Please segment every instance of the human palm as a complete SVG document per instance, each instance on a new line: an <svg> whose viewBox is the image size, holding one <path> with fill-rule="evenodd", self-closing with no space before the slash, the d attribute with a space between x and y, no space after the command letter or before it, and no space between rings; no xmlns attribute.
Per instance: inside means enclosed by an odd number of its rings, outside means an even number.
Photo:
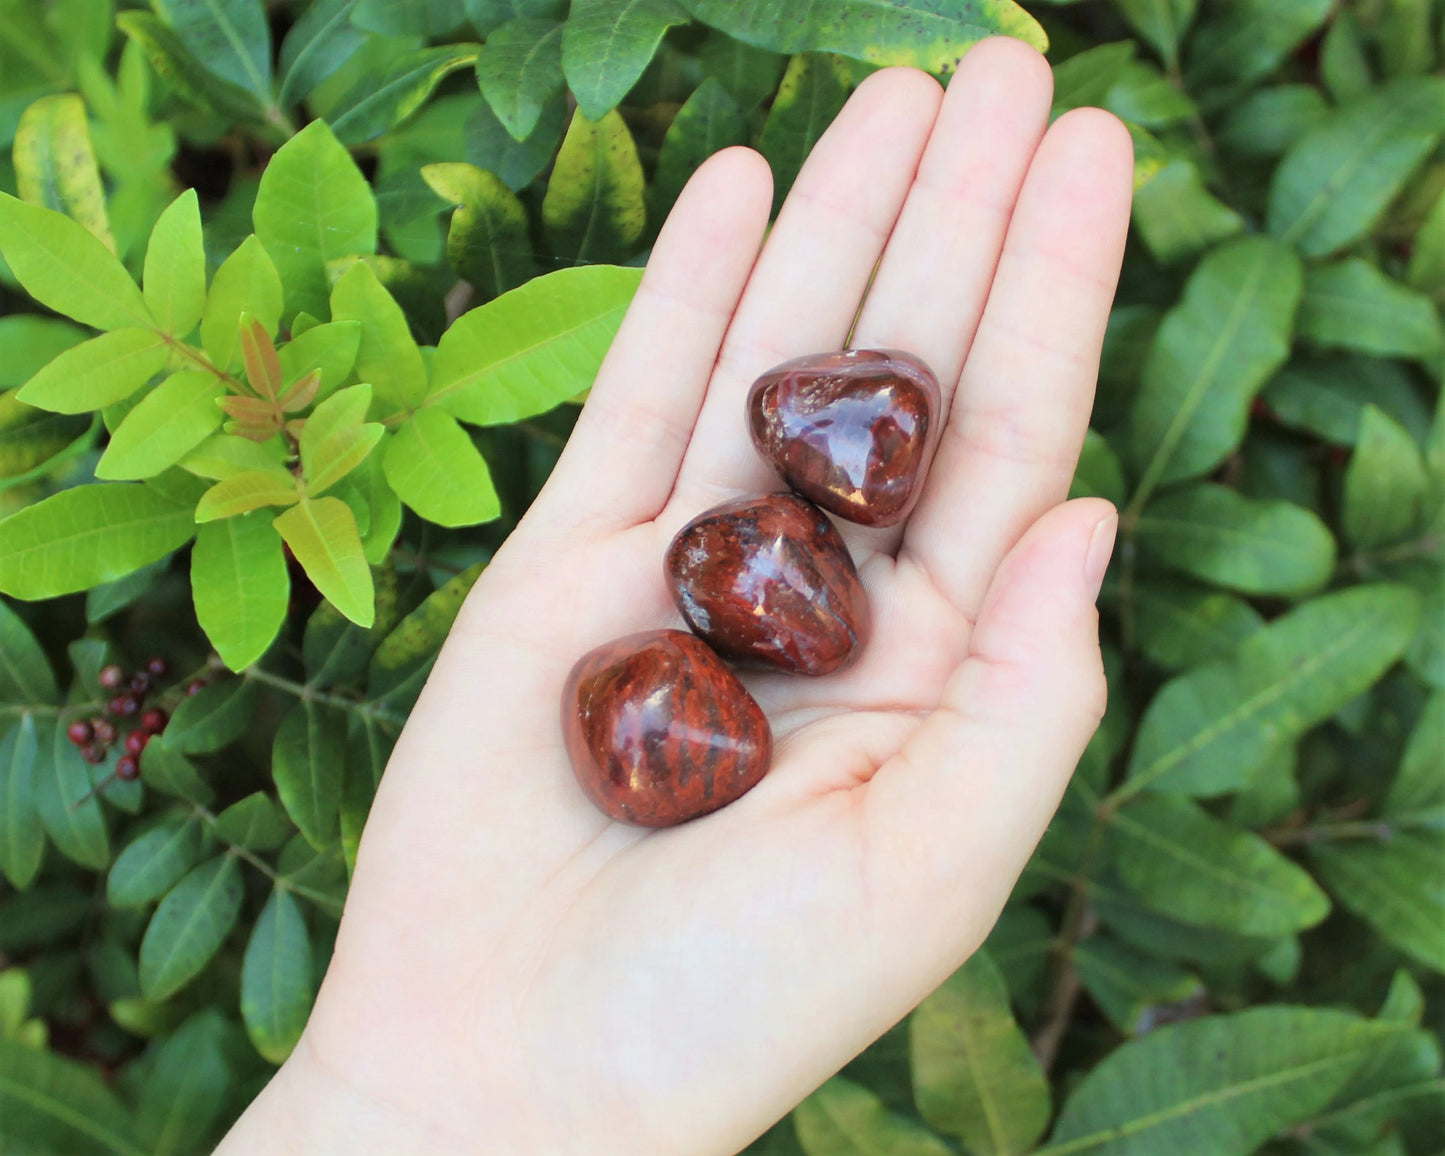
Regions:
<svg viewBox="0 0 1445 1156"><path fill-rule="evenodd" d="M771 201L767 165L741 148L710 159L683 194L655 246L642 286L547 488L474 588L393 756L371 813L333 962L301 1046L224 1150L267 1150L265 1124L289 1115L292 1151L324 1098L347 1122L346 1151L726 1155L742 1147L926 995L983 940L1052 812L1104 704L1093 597L1113 536L1113 511L1097 500L1064 503L1086 422L1130 202L1130 141L1119 123L1094 109L1068 114L1047 131L1052 81L1044 60L1020 43L995 39L973 49L944 95L922 72L888 69L867 79L814 150L759 257ZM845 345L908 349L938 373L949 417L923 498L906 525L885 530L842 527L872 601L874 633L858 662L830 677L744 676L774 726L774 765L759 787L722 811L671 830L648 831L611 822L584 799L567 762L557 705L569 667L588 649L623 634L679 623L661 571L667 541L689 518L730 497L781 488L746 436L743 398L753 379L778 361Z"/></svg>

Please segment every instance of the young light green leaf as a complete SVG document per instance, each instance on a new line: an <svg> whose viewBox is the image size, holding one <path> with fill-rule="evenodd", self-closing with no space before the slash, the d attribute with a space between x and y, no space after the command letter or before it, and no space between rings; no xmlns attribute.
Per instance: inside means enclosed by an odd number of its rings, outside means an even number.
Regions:
<svg viewBox="0 0 1445 1156"><path fill-rule="evenodd" d="M1268 74L1325 22L1332 10L1331 0L1240 0L1229 5L1209 5L1210 19L1197 26L1190 40L1186 78L1189 91L1199 91L1216 86L1227 88L1244 85Z"/></svg>
<svg viewBox="0 0 1445 1156"><path fill-rule="evenodd" d="M70 93L44 97L27 106L14 133L13 156L17 189L22 200L66 214L89 230L111 253L116 250L105 205L105 195L87 123L84 101L78 96Z"/></svg>
<svg viewBox="0 0 1445 1156"><path fill-rule="evenodd" d="M1050 1117L1050 1093L1047 1081L1011 1011L1008 990L998 969L985 951L980 950L917 1008L909 1022L912 1081L919 1112L933 1129L961 1139L968 1151L984 1156L1019 1156L1032 1150Z"/></svg>
<svg viewBox="0 0 1445 1156"><path fill-rule="evenodd" d="M1150 795L1134 800L1110 818L1102 852L1117 872L1125 888L1148 907L1193 924L1224 929L1241 935L1268 937L1287 934L1314 926L1330 912L1329 901L1309 875L1257 836L1214 818L1191 800L1171 795Z"/></svg>
<svg viewBox="0 0 1445 1156"><path fill-rule="evenodd" d="M1431 298L1396 281L1362 258L1352 258L1332 264L1313 267L1307 273L1298 319L1298 334L1325 348L1341 348L1374 355L1429 359L1439 353L1445 344L1445 328Z"/></svg>
<svg viewBox="0 0 1445 1156"><path fill-rule="evenodd" d="M82 485L59 492L0 521L0 591L25 599L49 598L113 581L172 552L188 541L194 531L193 512L146 485L122 484Z"/></svg>
<svg viewBox="0 0 1445 1156"><path fill-rule="evenodd" d="M689 15L673 0L573 0L563 31L561 65L568 85L585 117L594 122L613 109L636 83L653 58L668 28L689 22Z"/></svg>
<svg viewBox="0 0 1445 1156"><path fill-rule="evenodd" d="M381 566L386 560L402 524L402 504L386 479L384 471L384 454L372 453L364 464L363 470L352 481L361 491L369 508L370 524L362 537L366 561L373 566Z"/></svg>
<svg viewBox="0 0 1445 1156"><path fill-rule="evenodd" d="M112 434L111 439L95 470L97 477L106 480L127 480L151 477L171 467L202 442L220 425L223 415L216 402L223 392L215 376L207 372L192 370L173 374L145 396L124 418Z"/></svg>
<svg viewBox="0 0 1445 1156"><path fill-rule="evenodd" d="M552 249L557 256L584 264L624 260L642 236L646 223L645 182L636 146L623 118L614 110L595 123L575 112L559 153L542 203L543 226Z"/></svg>
<svg viewBox="0 0 1445 1156"><path fill-rule="evenodd" d="M201 318L206 295L205 252L197 195L194 189L187 189L163 212L152 229L146 252L143 281L145 300L161 329L172 337L183 338L193 330Z"/></svg>
<svg viewBox="0 0 1445 1156"><path fill-rule="evenodd" d="M1146 184L1136 190L1132 219L1146 245L1157 260L1168 263L1199 252L1244 230L1244 220L1240 215L1209 192L1197 165L1185 158L1169 160Z"/></svg>
<svg viewBox="0 0 1445 1156"><path fill-rule="evenodd" d="M218 815L215 826L216 837L231 845L253 852L268 852L278 850L294 834L294 829L270 795L259 790L233 804Z"/></svg>
<svg viewBox="0 0 1445 1156"><path fill-rule="evenodd" d="M810 151L843 106L849 92L851 73L848 63L835 56L810 53L796 56L788 65L758 141L758 149L768 161L774 176L773 211L777 212Z"/></svg>
<svg viewBox="0 0 1445 1156"><path fill-rule="evenodd" d="M1428 487L1427 467L1415 441L1405 429L1373 405L1367 404L1362 410L1358 438L1345 474L1342 522L1348 539L1359 549L1367 550L1404 537L1414 528L1420 516Z"/></svg>
<svg viewBox="0 0 1445 1156"><path fill-rule="evenodd" d="M54 412L73 414L83 413L122 401L136 391L164 366L169 352L166 341L160 334L150 329L122 328L95 337L62 353L33 376L16 396L18 401Z"/></svg>
<svg viewBox="0 0 1445 1156"><path fill-rule="evenodd" d="M889 1111L879 1098L863 1087L841 1077L834 1077L795 1108L792 1119L798 1142L806 1156L948 1156L951 1149L941 1140L916 1123Z"/></svg>
<svg viewBox="0 0 1445 1156"><path fill-rule="evenodd" d="M209 489L201 499L194 513L194 520L200 524L233 517L267 506L287 506L296 502L299 497L295 477L281 469L260 470L245 470L224 479Z"/></svg>
<svg viewBox="0 0 1445 1156"><path fill-rule="evenodd" d="M241 977L241 1011L249 1037L259 1053L270 1063L281 1064L294 1048L306 1024L315 995L311 944L299 905L286 889L276 888L257 921L246 950Z"/></svg>
<svg viewBox="0 0 1445 1156"><path fill-rule="evenodd" d="M337 321L313 326L278 349L283 379L289 385L317 370L321 375L317 397L322 400L336 390L347 377L355 363L361 340L362 324L356 321Z"/></svg>
<svg viewBox="0 0 1445 1156"><path fill-rule="evenodd" d="M1211 797L1247 785L1281 745L1294 740L1370 687L1404 652L1415 633L1420 614L1418 597L1408 588L1390 585L1364 585L1313 599L1248 637L1229 658L1201 666L1169 682L1154 698L1142 720L1120 799L1148 789Z"/></svg>
<svg viewBox="0 0 1445 1156"><path fill-rule="evenodd" d="M213 279L200 323L200 333L202 344L213 365L224 373L239 368L241 361L239 329L243 314L260 323L268 334L275 334L282 312L282 284L275 265L258 237L251 235L219 267Z"/></svg>
<svg viewBox="0 0 1445 1156"><path fill-rule="evenodd" d="M1198 0L1114 0L1114 4L1139 35L1160 54L1166 65L1176 68L1179 58L1179 47L1195 16Z"/></svg>
<svg viewBox="0 0 1445 1156"><path fill-rule="evenodd" d="M149 1000L163 1000L181 989L206 967L235 923L245 893L238 858L225 853L195 867L164 897L150 920L139 949L139 979L143 994Z"/></svg>
<svg viewBox="0 0 1445 1156"><path fill-rule="evenodd" d="M0 737L0 872L15 889L24 890L34 881L42 861L45 843L44 831L37 811L35 797L38 743L34 718L27 712Z"/></svg>
<svg viewBox="0 0 1445 1156"><path fill-rule="evenodd" d="M1365 236L1445 130L1445 77L1408 77L1345 104L1291 148L1275 172L1269 194L1268 225L1270 233L1312 257L1325 256L1351 244Z"/></svg>
<svg viewBox="0 0 1445 1156"><path fill-rule="evenodd" d="M118 856L107 877L107 901L117 907L139 907L160 899L195 865L203 852L204 836L200 818L192 817L165 822L133 840Z"/></svg>
<svg viewBox="0 0 1445 1156"><path fill-rule="evenodd" d="M337 839L339 810L343 786L344 745L346 732L346 715L336 708L306 698L294 706L281 723L273 747L273 772L278 796L287 813L311 845L320 850Z"/></svg>
<svg viewBox="0 0 1445 1156"><path fill-rule="evenodd" d="M546 411L590 388L641 278L641 270L603 265L559 270L538 278L464 315L444 333L432 364L432 388L429 396L462 421L483 425L505 424Z"/></svg>
<svg viewBox="0 0 1445 1156"><path fill-rule="evenodd" d="M440 648L451 628L466 596L484 568L484 563L478 563L456 576L430 595L388 634L371 658L367 682L368 701L383 702L396 710L409 710L416 700Z"/></svg>
<svg viewBox="0 0 1445 1156"><path fill-rule="evenodd" d="M222 480L250 470L265 472L285 472L285 453L278 438L265 443L259 443L246 438L227 434L217 434L208 438L179 462L181 468L201 478Z"/></svg>
<svg viewBox="0 0 1445 1156"><path fill-rule="evenodd" d="M476 71L480 89L494 113L516 141L526 140L535 129L543 111L563 84L562 57L562 24L546 19L516 18L491 32L476 59Z"/></svg>
<svg viewBox="0 0 1445 1156"><path fill-rule="evenodd" d="M198 532L191 559L191 579L197 619L220 658L231 670L242 671L260 658L272 644L284 621L291 587L280 538L272 526L270 514L259 510L203 525Z"/></svg>
<svg viewBox="0 0 1445 1156"><path fill-rule="evenodd" d="M89 767L82 758L79 749L67 739L63 728L51 721L37 726L38 760L35 769L35 804L44 828L59 851L74 862L96 871L104 870L110 862L110 844L105 819L94 790Z"/></svg>
<svg viewBox="0 0 1445 1156"><path fill-rule="evenodd" d="M393 296L380 282L371 266L359 260L337 282L331 292L331 313L334 321L355 321L361 324L360 343L355 365L356 376L373 387L379 417L417 405L426 394L427 370L404 314Z"/></svg>
<svg viewBox="0 0 1445 1156"><path fill-rule="evenodd" d="M402 54L395 58L380 77L365 77L328 112L328 119L337 139L349 146L356 146L379 136L400 124L419 109L444 78L462 68L472 65L478 56L479 46L475 44L447 44Z"/></svg>
<svg viewBox="0 0 1445 1156"><path fill-rule="evenodd" d="M1049 40L1039 24L1012 0L978 0L962 10L935 0L817 0L801 12L792 4L771 2L738 5L731 0L682 0L683 7L699 20L746 43L778 53L831 52L854 57L875 65L906 65L937 73L949 72L971 45L986 37L999 34L1016 37L1043 51Z"/></svg>
<svg viewBox="0 0 1445 1156"><path fill-rule="evenodd" d="M325 264L328 260L376 251L377 212L372 190L353 159L324 120L314 120L272 156L261 178L252 214L256 238L266 250L285 288L284 318L303 310L318 316L326 316L328 296ZM264 321L268 317L248 309Z"/></svg>
<svg viewBox="0 0 1445 1156"><path fill-rule="evenodd" d="M1445 972L1445 875L1439 868L1445 857L1445 831L1396 831L1387 840L1321 843L1310 848L1311 860L1323 881L1344 906L1373 927L1386 940L1417 961L1439 972Z"/></svg>
<svg viewBox="0 0 1445 1156"><path fill-rule="evenodd" d="M93 1065L74 1062L21 1041L0 1039L0 1118L4 1118L7 1136L21 1136L30 1152L101 1153L116 1156L147 1156L139 1142L131 1115L99 1077Z"/></svg>
<svg viewBox="0 0 1445 1156"><path fill-rule="evenodd" d="M654 178L649 188L649 216L655 223L664 220L687 181L706 158L726 147L747 143L748 127L745 113L719 81L707 76L688 98L669 127L658 156Z"/></svg>
<svg viewBox="0 0 1445 1156"><path fill-rule="evenodd" d="M366 41L366 35L349 20L357 0L318 0L307 8L287 34L282 44L278 64L280 75L278 102L282 107L290 107L344 65Z"/></svg>
<svg viewBox="0 0 1445 1156"><path fill-rule="evenodd" d="M458 206L452 217L447 240L447 258L457 273L471 284L482 301L490 300L527 282L535 273L527 216L524 206L496 174L463 162L425 165L421 174L437 195Z"/></svg>
<svg viewBox="0 0 1445 1156"><path fill-rule="evenodd" d="M1166 960L1140 953L1104 936L1093 936L1074 947L1072 959L1084 988L1117 1029L1126 1035L1141 1034L1149 1029L1156 1008L1198 999L1205 991L1198 978Z"/></svg>
<svg viewBox="0 0 1445 1156"><path fill-rule="evenodd" d="M269 27L261 0L154 0L155 8L186 48L207 70L252 94L261 105L271 106L271 45Z"/></svg>
<svg viewBox="0 0 1445 1156"><path fill-rule="evenodd" d="M1251 499L1221 485L1206 482L1165 493L1148 504L1136 521L1136 540L1142 559L1242 593L1297 596L1318 590L1330 580L1335 560L1335 543L1327 526L1313 512L1285 501Z"/></svg>
<svg viewBox="0 0 1445 1156"><path fill-rule="evenodd" d="M365 628L374 622L373 585L353 513L343 501L334 497L323 497L318 499L305 499L275 519L273 524L319 591L350 620Z"/></svg>
<svg viewBox="0 0 1445 1156"><path fill-rule="evenodd" d="M244 679L221 678L202 688L198 693L186 696L176 708L160 740L147 744L146 751L157 745L174 754L186 755L204 753L221 749L237 739L254 723L256 685Z"/></svg>
<svg viewBox="0 0 1445 1156"><path fill-rule="evenodd" d="M1248 603L1233 595L1162 578L1140 583L1134 593L1140 645L1149 658L1167 671L1181 670L1223 657L1264 625L1264 618Z"/></svg>
<svg viewBox="0 0 1445 1156"><path fill-rule="evenodd" d="M355 385L335 394L319 405L303 427L300 440L300 450L307 496L314 498L339 481L364 461L384 433L385 427L379 423L363 421L371 396L370 385Z"/></svg>
<svg viewBox="0 0 1445 1156"><path fill-rule="evenodd" d="M1143 379L1131 412L1130 449L1142 475L1133 504L1139 507L1158 485L1197 476L1215 467L1243 438L1250 401L1288 355L1293 324L1302 284L1301 263L1286 248L1257 236L1229 243L1208 254L1189 278L1183 300L1168 313L1158 331L1143 370Z"/></svg>
<svg viewBox="0 0 1445 1156"><path fill-rule="evenodd" d="M61 700L49 660L27 625L4 601L0 599L0 702L27 704L55 704Z"/></svg>
<svg viewBox="0 0 1445 1156"><path fill-rule="evenodd" d="M1333 1010L1287 1007L1261 1007L1230 1015L1212 1016L1158 1029L1115 1050L1089 1072L1068 1099L1048 1144L1038 1156L1153 1156L1158 1153L1208 1152L1212 1156L1245 1156L1269 1138L1322 1110L1361 1064L1408 1029L1405 1025L1376 1022Z"/></svg>
<svg viewBox="0 0 1445 1156"><path fill-rule="evenodd" d="M385 478L400 499L429 522L449 527L472 525L493 520L501 514L500 504L485 461L470 438L450 415L434 407L420 410L398 430L386 447L384 462Z"/></svg>

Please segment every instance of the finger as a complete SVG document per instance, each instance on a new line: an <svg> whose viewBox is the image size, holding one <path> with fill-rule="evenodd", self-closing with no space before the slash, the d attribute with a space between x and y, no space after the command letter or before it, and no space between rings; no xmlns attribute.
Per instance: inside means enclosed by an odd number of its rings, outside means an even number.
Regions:
<svg viewBox="0 0 1445 1156"><path fill-rule="evenodd" d="M678 508L687 516L742 491L775 488L777 479L752 448L745 424L744 401L752 380L773 366L792 357L841 347L914 175L943 93L924 72L894 67L873 74L862 83L811 152L785 202L730 327L677 483Z"/></svg>
<svg viewBox="0 0 1445 1156"><path fill-rule="evenodd" d="M922 358L939 378L945 414L983 310L1013 209L1031 161L1048 124L1053 76L1043 56L1021 41L1000 36L978 44L963 59L950 84L905 205L893 231L850 342L856 348L902 348ZM895 549L903 531L899 528L877 534L879 548Z"/></svg>
<svg viewBox="0 0 1445 1156"><path fill-rule="evenodd" d="M930 478L905 533L904 548L961 611L973 615L1000 561L1029 525L1066 496L1090 413L1102 342L1122 257L1132 191L1132 142L1121 123L1105 112L1087 108L1063 115L1048 131L1031 164L1012 219L989 298L967 358Z"/></svg>
<svg viewBox="0 0 1445 1156"><path fill-rule="evenodd" d="M919 726L894 759L880 768L866 788L866 838L880 894L898 897L896 916L903 926L936 927L945 940L934 946L955 963L983 939L1055 810L1072 771L1102 716L1106 695L1094 601L1113 544L1117 518L1109 503L1085 498L1059 506L1043 516L1010 552L988 591L964 661L946 684L940 707Z"/></svg>
<svg viewBox="0 0 1445 1156"><path fill-rule="evenodd" d="M640 286L606 358L566 448L528 519L546 520L561 530L581 526L600 532L628 527L653 518L671 493L723 337L763 241L771 203L771 180L766 163L752 150L731 147L706 160L686 186L657 239Z"/></svg>

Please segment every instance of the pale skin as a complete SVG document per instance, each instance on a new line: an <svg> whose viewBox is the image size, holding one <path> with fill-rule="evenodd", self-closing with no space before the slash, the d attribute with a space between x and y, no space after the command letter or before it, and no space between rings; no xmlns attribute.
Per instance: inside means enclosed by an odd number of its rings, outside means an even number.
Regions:
<svg viewBox="0 0 1445 1156"><path fill-rule="evenodd" d="M334 959L298 1049L224 1142L220 1153L479 1153L497 1156L730 1156L746 1145L926 996L983 942L1053 811L1106 702L1094 602L1116 531L1114 509L1098 499L1065 501L1091 406L1105 324L1121 259L1131 196L1131 140L1109 114L1085 108L1049 124L1052 78L1044 58L1017 41L994 39L972 49L945 90L923 72L889 68L866 79L815 149L764 246L771 194L769 168L755 152L732 148L708 160L684 192L654 247L644 281L546 489L474 588L390 762L366 829ZM629 632L679 625L660 566L671 535L704 509L736 496L781 488L746 436L743 398L756 375L797 355L852 346L904 348L924 358L941 378L948 420L923 498L905 525L885 530L842 527L875 609L874 636L853 668L826 678L747 676L777 736L772 770L755 790L719 813L654 833L608 821L579 792L562 745L558 700L568 669L588 649Z"/></svg>

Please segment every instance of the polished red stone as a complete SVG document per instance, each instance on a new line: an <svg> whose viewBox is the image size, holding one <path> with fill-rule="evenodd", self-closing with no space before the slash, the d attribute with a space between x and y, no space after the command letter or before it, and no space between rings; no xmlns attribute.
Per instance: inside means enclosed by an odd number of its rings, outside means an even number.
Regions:
<svg viewBox="0 0 1445 1156"><path fill-rule="evenodd" d="M846 520L871 526L891 526L906 517L918 499L939 431L941 396L937 381L930 369L914 355L892 350L849 350L797 358L774 368L754 382L748 401L749 426L756 447L796 492Z"/></svg>
<svg viewBox="0 0 1445 1156"><path fill-rule="evenodd" d="M841 668L857 655L866 640L870 620L867 599L853 561L836 527L816 506L792 493L777 493L729 501L706 512L681 529L668 549L664 566L674 599L690 627L724 657L773 666L792 673L823 675Z"/></svg>
<svg viewBox="0 0 1445 1156"><path fill-rule="evenodd" d="M648 827L671 826L707 814L737 799L758 782L769 768L772 743L770 727L760 707L729 669L699 638L679 630L659 630L627 636L594 649L577 662L568 678L562 699L562 723L566 744L579 784L592 802L613 819Z"/></svg>

